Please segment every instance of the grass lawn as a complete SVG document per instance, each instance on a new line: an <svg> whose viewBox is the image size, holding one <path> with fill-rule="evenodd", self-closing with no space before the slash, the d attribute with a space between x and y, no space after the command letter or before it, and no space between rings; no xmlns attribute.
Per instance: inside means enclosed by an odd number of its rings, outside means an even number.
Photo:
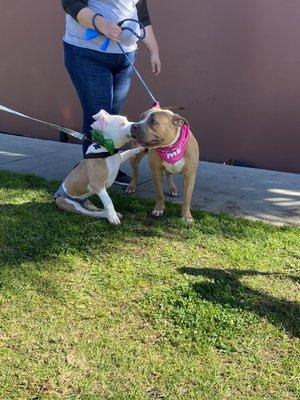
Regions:
<svg viewBox="0 0 300 400"><path fill-rule="evenodd" d="M292 227L277 227L198 211L194 212L195 223L188 227L179 220L180 208L176 205L168 205L166 216L157 222L149 215L153 202L118 194L113 195L117 210L124 214L123 224L119 227L110 226L105 220L95 220L59 211L52 202L51 195L58 183L50 183L36 177L0 172L0 399L81 399L85 400L108 399L122 400L167 399L223 400L228 399L299 399L300 349L299 337L300 323L299 293L300 247L300 230Z"/></svg>

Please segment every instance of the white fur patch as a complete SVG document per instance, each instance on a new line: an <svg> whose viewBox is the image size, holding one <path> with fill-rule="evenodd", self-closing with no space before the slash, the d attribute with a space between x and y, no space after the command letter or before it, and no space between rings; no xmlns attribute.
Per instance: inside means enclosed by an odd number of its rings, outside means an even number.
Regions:
<svg viewBox="0 0 300 400"><path fill-rule="evenodd" d="M105 139L111 139L113 142L116 149L120 148L130 141L131 137L130 129L132 124L125 116L115 115L111 115L102 109L99 113L94 116L95 122L90 126L96 130L101 131Z"/></svg>
<svg viewBox="0 0 300 400"><path fill-rule="evenodd" d="M182 158L182 159L174 164L171 164L164 161L163 164L163 165L167 171L167 172L172 173L181 173L183 168L185 164L185 158Z"/></svg>
<svg viewBox="0 0 300 400"><path fill-rule="evenodd" d="M98 145L94 143L90 145L87 150L86 154L96 154L100 153L107 152L107 149L105 147Z"/></svg>

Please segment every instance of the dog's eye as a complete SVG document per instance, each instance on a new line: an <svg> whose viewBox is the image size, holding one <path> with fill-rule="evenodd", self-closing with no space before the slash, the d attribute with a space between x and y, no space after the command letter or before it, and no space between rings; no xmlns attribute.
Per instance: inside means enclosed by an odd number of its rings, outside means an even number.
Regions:
<svg viewBox="0 0 300 400"><path fill-rule="evenodd" d="M124 121L122 124L121 122L121 126L124 127L126 125Z"/></svg>

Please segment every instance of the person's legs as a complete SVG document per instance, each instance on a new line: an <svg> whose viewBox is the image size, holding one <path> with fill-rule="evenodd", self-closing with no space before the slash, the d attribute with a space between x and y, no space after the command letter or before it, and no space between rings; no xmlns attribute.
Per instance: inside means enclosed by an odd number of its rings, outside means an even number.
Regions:
<svg viewBox="0 0 300 400"><path fill-rule="evenodd" d="M88 137L83 142L83 154L85 154L90 143L90 131L93 120L92 116L99 112L100 109L104 109L110 113L112 112L113 90L113 76L111 71L116 65L119 59L118 55L101 53L96 51L82 48L64 43L65 55L65 65L69 73L81 103L83 114L83 123L82 132Z"/></svg>
<svg viewBox="0 0 300 400"><path fill-rule="evenodd" d="M133 70L129 62L124 55L120 55L118 67L113 71L113 95L112 114L120 114L129 91L131 85ZM130 183L131 179L127 174L120 170L116 179L116 183L126 186ZM130 59L134 62L136 51L127 54Z"/></svg>
<svg viewBox="0 0 300 400"><path fill-rule="evenodd" d="M65 64L80 100L83 112L83 123L82 132L88 137L83 142L83 154L85 154L90 143L90 126L93 122L92 116L97 113L100 109L104 109L108 112L114 114L119 114L122 108L129 90L131 82L133 70L128 61L124 55L104 53L82 48L68 44L64 42L65 60ZM117 183L127 185L132 179L120 171L118 176ZM127 54L134 62L135 56L135 51Z"/></svg>
<svg viewBox="0 0 300 400"><path fill-rule="evenodd" d="M124 55L120 55L120 59L119 63L117 67L113 72L113 93L112 114L119 114L122 109L131 86L133 71L132 67L129 62ZM136 51L131 52L126 54L133 63L135 61Z"/></svg>

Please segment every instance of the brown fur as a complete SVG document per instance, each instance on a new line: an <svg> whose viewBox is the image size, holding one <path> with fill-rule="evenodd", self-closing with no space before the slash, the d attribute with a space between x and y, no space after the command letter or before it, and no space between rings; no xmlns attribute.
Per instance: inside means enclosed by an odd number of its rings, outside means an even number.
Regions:
<svg viewBox="0 0 300 400"><path fill-rule="evenodd" d="M65 179L65 186L67 191L70 196L81 196L87 193L91 187L95 192L95 193L99 193L104 187L108 174L106 163L104 159L86 159L81 161L79 165L71 171Z"/></svg>
<svg viewBox="0 0 300 400"><path fill-rule="evenodd" d="M85 159L80 162L69 174L65 179L65 187L69 195L73 197L86 195L90 190L97 194L104 188L108 175L107 167L104 159ZM74 206L68 202L63 197L59 197L55 199L55 201L58 207L69 212L78 212ZM92 203L87 198L82 206L86 209L93 212L99 212L100 210ZM96 213L94 217L97 217Z"/></svg>
<svg viewBox="0 0 300 400"><path fill-rule="evenodd" d="M157 110L151 109L142 114L140 120L136 125L132 131L132 135L136 138L138 142L149 148L149 160L156 197L156 203L152 214L158 216L162 214L165 207L164 203L163 182L163 173L165 169L163 161L157 153L154 147L167 146L173 143L178 133L178 129L188 122L180 116L164 110ZM182 217L187 221L191 221L192 217L190 209L192 196L199 160L199 149L198 144L193 134L191 132L188 142L184 157L185 163L181 171L184 176L184 196L182 206ZM133 170L133 178L127 189L127 193L133 193L136 188L138 173L138 164L146 153L145 151L130 159ZM167 172L169 190L169 194L173 196L177 196L177 190L173 181L172 173Z"/></svg>

